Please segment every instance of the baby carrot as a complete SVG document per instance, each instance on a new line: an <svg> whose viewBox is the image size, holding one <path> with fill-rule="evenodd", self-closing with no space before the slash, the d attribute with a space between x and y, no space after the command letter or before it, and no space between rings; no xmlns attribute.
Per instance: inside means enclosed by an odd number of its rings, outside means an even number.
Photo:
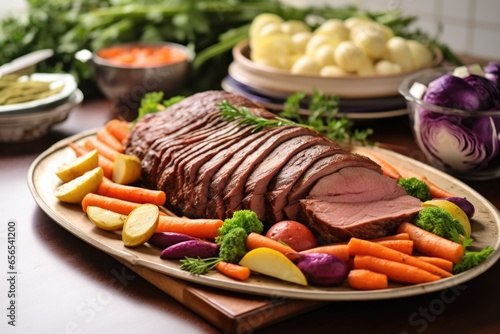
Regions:
<svg viewBox="0 0 500 334"><path fill-rule="evenodd" d="M166 195L164 191L158 190L147 189L145 188L119 184L111 181L111 180L104 178L97 190L97 194L129 201L137 203L151 203L160 206L164 204L166 200Z"/></svg>
<svg viewBox="0 0 500 334"><path fill-rule="evenodd" d="M223 261L221 261L217 263L215 267L218 271L224 275L237 280L244 281L248 279L251 273L249 268L240 265L227 262Z"/></svg>
<svg viewBox="0 0 500 334"><path fill-rule="evenodd" d="M105 128L106 130L122 143L127 139L129 132L130 128L128 127L130 126L128 122L116 119L112 119L106 123Z"/></svg>
<svg viewBox="0 0 500 334"><path fill-rule="evenodd" d="M414 177L423 181L426 183L430 191L431 196L434 198L457 197L455 195L440 187L434 183L430 181L427 177L410 169L400 166L399 165L398 170L402 177L408 178Z"/></svg>
<svg viewBox="0 0 500 334"><path fill-rule="evenodd" d="M120 153L123 153L124 149L122 142L121 142L104 128L102 128L97 131L96 135L98 139Z"/></svg>
<svg viewBox="0 0 500 334"><path fill-rule="evenodd" d="M349 253L347 244L332 244L330 245L326 245L320 246L302 251L299 253L324 253L338 256L339 257L346 261L348 261L350 256Z"/></svg>
<svg viewBox="0 0 500 334"><path fill-rule="evenodd" d="M406 233L397 233L397 234L385 236L386 237L381 237L373 239L370 239L370 241L379 242L377 241L394 240L410 240L409 235Z"/></svg>
<svg viewBox="0 0 500 334"><path fill-rule="evenodd" d="M222 225L224 221L217 219L191 219L183 217L176 217L165 215L161 215L156 231L157 233L166 232L173 232L186 234L198 238L212 239L219 235L217 231Z"/></svg>
<svg viewBox="0 0 500 334"><path fill-rule="evenodd" d="M388 280L387 275L379 273L364 269L354 269L349 272L347 279L349 286L354 289L363 290L367 290L384 289L388 288Z"/></svg>
<svg viewBox="0 0 500 334"><path fill-rule="evenodd" d="M88 206L95 206L112 211L119 213L119 214L128 215L132 210L141 205L140 203L136 203L119 199L101 195L93 193L89 193L83 198L82 203L82 208L85 213Z"/></svg>
<svg viewBox="0 0 500 334"><path fill-rule="evenodd" d="M261 247L265 247L273 249L282 253L286 255L288 253L296 253L296 251L290 247L282 243L260 234L252 232L247 236L246 243L246 247L248 251Z"/></svg>
<svg viewBox="0 0 500 334"><path fill-rule="evenodd" d="M411 255L413 252L413 241L411 240L383 240L379 241L375 241L376 243L405 254Z"/></svg>
<svg viewBox="0 0 500 334"><path fill-rule="evenodd" d="M367 255L356 255L354 258L354 269L365 269L386 275L388 279L396 282L416 284L437 281L442 277L429 273L428 271L403 263L398 262Z"/></svg>
<svg viewBox="0 0 500 334"><path fill-rule="evenodd" d="M121 153L117 151L113 148L103 142L99 140L95 137L91 137L93 138L88 138L84 143L85 148L90 149L88 150L96 149L99 153L100 154L105 157L111 161L115 161L116 156Z"/></svg>
<svg viewBox="0 0 500 334"><path fill-rule="evenodd" d="M450 261L442 258L425 256L414 256L417 258L423 261L430 263L443 269L449 272L452 272L453 268L453 262Z"/></svg>
<svg viewBox="0 0 500 334"><path fill-rule="evenodd" d="M415 225L408 222L403 222L398 228L398 232L405 232L409 234L412 241L414 241L414 248L418 252L428 256L438 257L446 259L454 263L459 263L464 255L464 247L460 244L436 235L432 233L420 228Z"/></svg>
<svg viewBox="0 0 500 334"><path fill-rule="evenodd" d="M99 153L98 161L98 165L102 167L103 168L104 176L109 179L113 178L112 177L113 171L113 162L101 154ZM71 141L68 145L75 153L77 157L82 155L92 150L72 142Z"/></svg>
<svg viewBox="0 0 500 334"><path fill-rule="evenodd" d="M432 274L442 277L450 277L452 274L427 262L419 260L416 258L407 254L391 249L380 244L356 238L351 238L348 245L349 247L349 253L351 256L360 255L367 255L396 262L407 264L421 269L427 271Z"/></svg>
<svg viewBox="0 0 500 334"><path fill-rule="evenodd" d="M376 163L381 167L383 174L394 179L398 180L401 176L397 169L385 160L381 158L377 155L362 149L361 150L357 149L356 152L369 158Z"/></svg>

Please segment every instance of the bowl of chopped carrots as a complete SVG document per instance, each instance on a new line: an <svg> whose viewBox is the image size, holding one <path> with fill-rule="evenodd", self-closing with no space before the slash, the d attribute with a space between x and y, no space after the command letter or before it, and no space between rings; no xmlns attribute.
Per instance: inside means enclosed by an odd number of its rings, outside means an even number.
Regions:
<svg viewBox="0 0 500 334"><path fill-rule="evenodd" d="M167 42L137 42L109 46L92 53L88 50L81 50L76 54L76 58L85 63L91 68L93 76L102 93L109 99L132 109L137 108L143 96L148 92L157 91L164 92L165 96L171 96L178 92L185 83L188 76L190 65L194 57L194 52L184 45Z"/></svg>

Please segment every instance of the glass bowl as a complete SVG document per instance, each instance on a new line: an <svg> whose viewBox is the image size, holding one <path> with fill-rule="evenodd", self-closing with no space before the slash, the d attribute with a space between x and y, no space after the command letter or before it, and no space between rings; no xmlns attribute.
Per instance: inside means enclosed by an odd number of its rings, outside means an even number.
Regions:
<svg viewBox="0 0 500 334"><path fill-rule="evenodd" d="M466 180L486 180L500 177L500 111L472 111L442 107L428 103L414 96L410 91L413 84L418 82L426 86L432 81L445 74L453 73L453 68L446 67L423 70L407 77L401 83L399 91L406 99L410 122L415 140L418 146L424 154L429 164L455 177Z"/></svg>

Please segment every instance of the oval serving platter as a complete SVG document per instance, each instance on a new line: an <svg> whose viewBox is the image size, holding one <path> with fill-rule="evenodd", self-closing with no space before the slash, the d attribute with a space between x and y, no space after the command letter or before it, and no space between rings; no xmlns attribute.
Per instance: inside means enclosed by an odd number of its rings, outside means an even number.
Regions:
<svg viewBox="0 0 500 334"><path fill-rule="evenodd" d="M192 275L179 268L179 262L174 260L162 260L159 256L161 250L146 244L136 248L128 248L124 246L119 233L100 230L91 223L79 205L72 205L59 202L53 195L55 189L61 182L55 174L56 168L62 163L74 158L73 152L66 144L71 141L77 142L95 134L95 130L90 130L60 141L41 154L31 165L27 176L30 190L35 200L42 210L58 224L73 234L94 247L130 265L131 268L142 267L176 278L206 286L243 293L286 298L323 301L360 300L374 300L407 297L437 291L461 284L474 278L488 270L500 258L500 213L493 205L473 189L456 179L427 165L399 154L382 149L373 148L390 163L416 169L425 175L433 182L445 188L458 196L466 197L476 206L476 216L471 220L474 242L472 246L479 249L491 244L495 251L480 265L466 272L434 282L416 285L390 284L389 289L370 291L357 291L349 288L346 283L339 286L326 288L313 286L304 287L278 280L273 278L255 274L246 282L240 282L227 278L215 271L202 275Z"/></svg>

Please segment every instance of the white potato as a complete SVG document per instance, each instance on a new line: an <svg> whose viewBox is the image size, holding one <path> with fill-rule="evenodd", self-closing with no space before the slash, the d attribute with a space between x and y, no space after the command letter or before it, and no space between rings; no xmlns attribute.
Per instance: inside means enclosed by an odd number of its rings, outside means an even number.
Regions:
<svg viewBox="0 0 500 334"><path fill-rule="evenodd" d="M358 47L351 41L344 41L339 44L335 50L334 55L335 63L345 71L348 72L356 72L365 60L366 54Z"/></svg>
<svg viewBox="0 0 500 334"><path fill-rule="evenodd" d="M321 68L317 62L310 56L304 55L295 61L291 68L291 72L294 74L318 74Z"/></svg>
<svg viewBox="0 0 500 334"><path fill-rule="evenodd" d="M291 40L292 49L292 53L303 54L306 52L306 47L313 33L309 32L299 32L292 35Z"/></svg>
<svg viewBox="0 0 500 334"><path fill-rule="evenodd" d="M379 75L388 75L397 74L402 72L402 69L400 65L396 63L393 63L389 61L384 59L379 61L374 65L375 73Z"/></svg>
<svg viewBox="0 0 500 334"><path fill-rule="evenodd" d="M270 13L264 13L257 15L252 21L249 33L250 38L252 38L256 36L257 32L261 30L261 29L265 24L274 22L275 23L282 23L283 19L277 15Z"/></svg>
<svg viewBox="0 0 500 334"><path fill-rule="evenodd" d="M321 46L327 44L332 45L330 46L337 47L340 43L341 41L326 35L318 34L313 34L309 40L306 46L306 55L310 55L314 54L317 49Z"/></svg>
<svg viewBox="0 0 500 334"><path fill-rule="evenodd" d="M386 44L387 39L379 24L374 23L372 24L367 24L361 25L351 31L351 39L355 45L362 49L369 58L376 59L382 58L385 52Z"/></svg>
<svg viewBox="0 0 500 334"><path fill-rule="evenodd" d="M296 20L288 20L282 23L281 23L280 27L282 32L289 35L293 35L300 32L310 32L310 27L302 21Z"/></svg>
<svg viewBox="0 0 500 334"><path fill-rule="evenodd" d="M332 45L326 44L324 44L317 49L312 56L315 61L322 67L335 64L334 55L335 49Z"/></svg>
<svg viewBox="0 0 500 334"><path fill-rule="evenodd" d="M413 64L411 52L405 39L399 36L394 36L387 41L386 46L387 55L387 59L393 63L399 64L403 72L404 71L411 71L413 68Z"/></svg>
<svg viewBox="0 0 500 334"><path fill-rule="evenodd" d="M345 25L343 21L339 19L329 19L324 22L315 30L315 34L324 34L339 40L349 40L349 29Z"/></svg>
<svg viewBox="0 0 500 334"><path fill-rule="evenodd" d="M368 58L364 58L366 59L361 63L359 67L358 66L357 74L363 76L372 75L376 74L373 62L369 59Z"/></svg>
<svg viewBox="0 0 500 334"><path fill-rule="evenodd" d="M320 72L320 76L327 77L336 77L348 74L338 66L336 65L328 65L321 68Z"/></svg>
<svg viewBox="0 0 500 334"><path fill-rule="evenodd" d="M427 66L432 62L433 56L430 50L424 45L418 41L414 40L407 40L406 42L411 54L412 63L414 69L420 69Z"/></svg>

